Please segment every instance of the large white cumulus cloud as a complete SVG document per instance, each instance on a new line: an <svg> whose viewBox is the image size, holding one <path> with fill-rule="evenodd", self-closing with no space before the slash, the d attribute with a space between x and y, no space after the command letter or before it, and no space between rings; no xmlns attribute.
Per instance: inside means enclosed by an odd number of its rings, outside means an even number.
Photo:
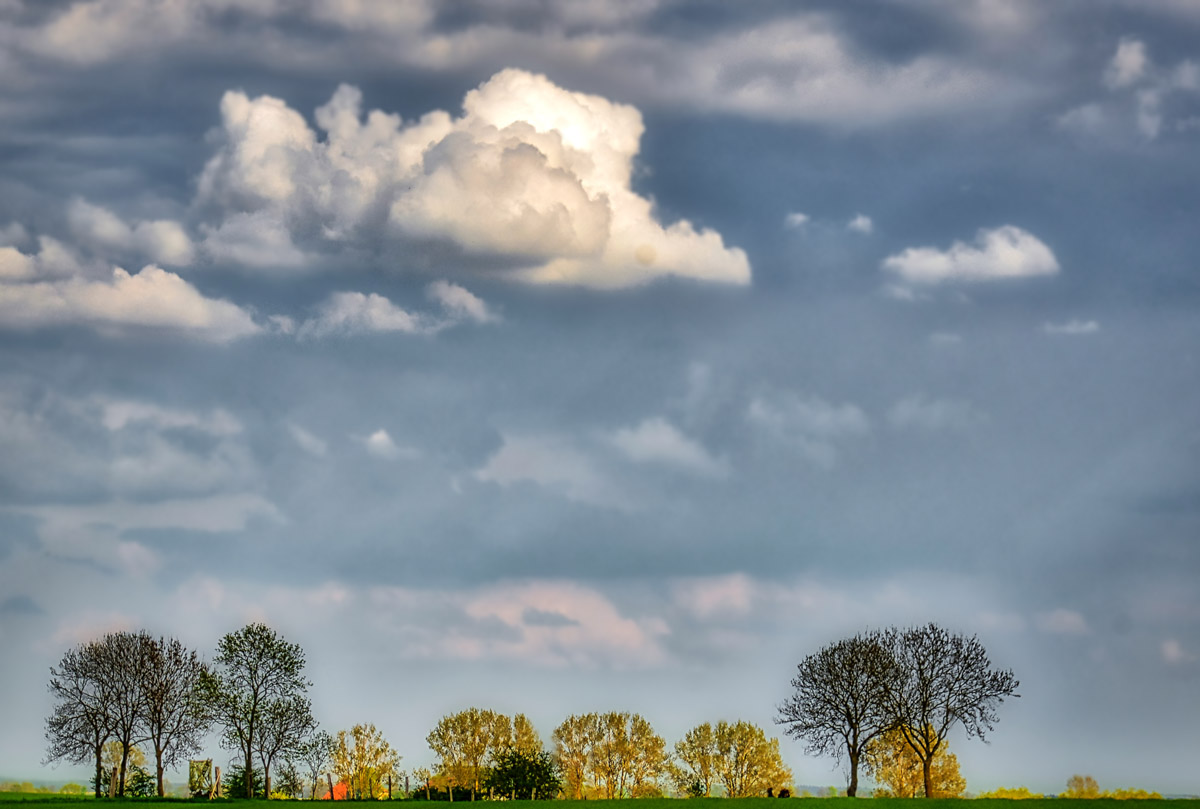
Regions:
<svg viewBox="0 0 1200 809"><path fill-rule="evenodd" d="M742 285L750 280L750 265L743 250L726 247L720 235L684 220L665 226L657 221L651 201L633 192L630 179L644 126L638 110L600 97L567 91L540 75L510 69L500 72L465 97L461 118L436 110L411 123L375 109L363 117L360 91L344 84L314 116L323 137L281 99L227 91L220 105L225 142L205 167L199 181L200 204L217 215L207 229L205 245L211 255L249 265L291 267L312 263L304 257L330 248L433 241L453 244L465 253L492 259L514 277L531 283L563 283L605 288L632 286L666 274Z"/></svg>

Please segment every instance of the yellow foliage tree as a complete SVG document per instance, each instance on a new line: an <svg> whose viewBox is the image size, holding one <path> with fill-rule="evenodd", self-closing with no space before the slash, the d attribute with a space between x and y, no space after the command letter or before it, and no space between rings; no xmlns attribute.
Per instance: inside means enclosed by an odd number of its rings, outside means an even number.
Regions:
<svg viewBox="0 0 1200 809"><path fill-rule="evenodd" d="M598 715L594 714L570 715L555 730L552 737L555 749L555 756L562 772L564 793L570 798L578 800L583 798L587 786L591 752L599 734L597 723Z"/></svg>
<svg viewBox="0 0 1200 809"><path fill-rule="evenodd" d="M491 711L472 707L459 713L443 717L427 737L427 742L432 750L439 756L441 770L454 784L469 786L474 800L484 773L485 765L493 756L513 743L512 723L507 716Z"/></svg>
<svg viewBox="0 0 1200 809"><path fill-rule="evenodd" d="M714 729L710 723L706 722L687 732L682 740L678 741L674 747L675 755L678 765L672 767L671 772L672 778L679 792L694 797L710 797L716 777L717 749Z"/></svg>
<svg viewBox="0 0 1200 809"><path fill-rule="evenodd" d="M1101 796L1098 784L1094 777L1090 775L1075 774L1068 779L1066 791L1058 796L1062 798L1095 799Z"/></svg>
<svg viewBox="0 0 1200 809"><path fill-rule="evenodd" d="M334 741L331 757L332 763L331 769L341 782L346 784L351 796L361 799L379 799L387 796L387 781L389 777L397 777L400 757L373 724L358 724L349 731L340 730Z"/></svg>
<svg viewBox="0 0 1200 809"><path fill-rule="evenodd" d="M873 740L868 746L865 758L866 770L880 786L873 792L876 797L918 797L924 795L925 787L922 761L907 740L903 729L895 729ZM932 759L930 769L932 793L925 797L940 798L950 798L961 797L965 791L966 783L960 773L956 756L948 751L948 742L942 742Z"/></svg>
<svg viewBox="0 0 1200 809"><path fill-rule="evenodd" d="M723 786L728 797L738 798L764 795L768 788L779 789L792 787L792 773L783 763L779 750L779 742L777 738L768 739L762 729L752 723L741 721L732 724L722 720L715 726L714 735L716 754L716 774Z"/></svg>

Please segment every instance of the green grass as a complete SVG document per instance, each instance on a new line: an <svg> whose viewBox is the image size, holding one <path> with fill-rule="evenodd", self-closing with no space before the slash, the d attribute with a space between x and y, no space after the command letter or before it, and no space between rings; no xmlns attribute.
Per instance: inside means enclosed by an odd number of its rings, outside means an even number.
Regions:
<svg viewBox="0 0 1200 809"><path fill-rule="evenodd" d="M883 799L811 798L802 800L818 804L811 809L849 809L862 806L863 802L878 809L903 805L912 809L927 806L931 809L966 809L1112 809L1163 809L1164 805L1172 809L1200 809L1200 800L1147 800L1131 802L1120 802L1110 799L1088 800L1061 800L1033 799L1025 801L940 799ZM687 799L642 799L627 802L636 804L636 809L682 809L685 802L688 809L780 809L778 799L764 798L735 799L715 798ZM0 805L10 803L33 804L62 803L93 799L91 795L75 796L50 793L26 793L0 792ZM578 802L540 801L507 802L525 809L566 809L563 804L578 806ZM117 799L112 804L131 804L173 802L203 805L207 802L166 798L162 799ZM267 805L267 801L223 800L216 803L237 807ZM413 802L414 806L445 807L450 804L442 802ZM350 801L358 806L379 805L377 801ZM270 801L270 806L282 809L288 802Z"/></svg>

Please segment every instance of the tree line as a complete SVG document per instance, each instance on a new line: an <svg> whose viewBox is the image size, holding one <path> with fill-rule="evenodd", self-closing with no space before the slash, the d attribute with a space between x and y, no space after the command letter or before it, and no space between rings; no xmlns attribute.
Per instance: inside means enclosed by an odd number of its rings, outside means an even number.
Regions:
<svg viewBox="0 0 1200 809"><path fill-rule="evenodd" d="M117 794L127 795L130 755L144 743L154 756L156 794L164 795L163 772L186 762L210 730L219 730L221 745L238 756L225 781L227 795L272 796L274 772L285 795L318 797L323 777L331 790L335 774L346 797L382 797L401 779L400 757L373 725L361 724L332 736L318 728L313 716L303 650L260 623L223 636L210 664L175 640L122 631L70 649L51 671L50 690L56 702L46 725L47 761L95 762L95 795L103 793L106 745L112 752ZM670 747L643 716L629 711L570 715L553 731L551 753L526 717L472 708L442 718L426 739L438 762L433 769L417 769L412 798L475 799L479 793L518 797L617 798L661 795L668 785L681 795L749 797L792 787L792 774L780 758L779 741L748 721L702 723ZM912 780L913 761L919 762L922 795L954 793L945 738L955 724L982 738L996 720L996 707L1018 687L1012 672L993 670L980 642L930 626L872 631L833 643L801 661L777 720L789 735L806 740L809 752L835 755L849 762L848 796L856 795L860 763L882 781L900 783L898 772Z"/></svg>

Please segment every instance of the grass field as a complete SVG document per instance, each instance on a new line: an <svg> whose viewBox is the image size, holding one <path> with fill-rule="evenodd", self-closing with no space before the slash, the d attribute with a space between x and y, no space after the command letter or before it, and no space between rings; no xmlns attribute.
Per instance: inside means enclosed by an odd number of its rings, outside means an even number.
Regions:
<svg viewBox="0 0 1200 809"><path fill-rule="evenodd" d="M963 799L905 799L793 798L820 803L815 809L850 809L865 802L879 809L889 806L927 806L931 809L979 809L1006 807L1013 809L1116 809L1119 804L1131 809L1155 809L1167 804L1172 809L1200 809L1200 799L1152 800L1121 802L1110 799L1088 800L1043 800L1033 799L1024 801ZM687 809L779 809L779 799L757 798L729 799L721 798L686 799ZM66 796L57 794L0 792L0 805L9 803L32 804L66 803L92 799L91 796ZM636 809L680 809L681 799L638 799L627 802L636 804ZM524 809L563 809L565 801L516 801L511 803ZM181 799L120 799L119 803L194 803ZM223 800L218 802L244 807L266 805L267 801ZM357 805L378 805L377 801L351 802ZM279 807L280 801L271 801L270 805ZM439 801L431 806L449 806Z"/></svg>

